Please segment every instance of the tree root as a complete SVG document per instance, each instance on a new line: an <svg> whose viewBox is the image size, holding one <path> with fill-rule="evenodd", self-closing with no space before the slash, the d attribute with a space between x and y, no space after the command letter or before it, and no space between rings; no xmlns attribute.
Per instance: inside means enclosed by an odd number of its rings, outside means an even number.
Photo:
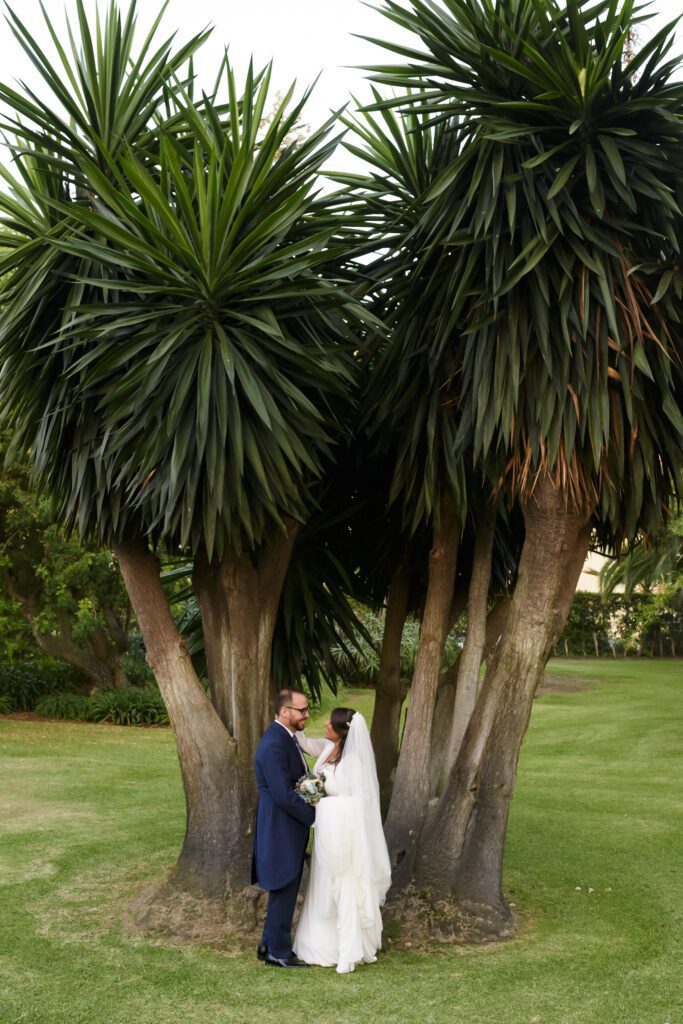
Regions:
<svg viewBox="0 0 683 1024"><path fill-rule="evenodd" d="M463 944L482 944L511 938L517 930L519 922L515 918L507 919L486 907L463 908L454 901L430 898L428 892L409 886L391 895L383 911L383 917L386 933L393 948L416 948L448 943Z"/></svg>

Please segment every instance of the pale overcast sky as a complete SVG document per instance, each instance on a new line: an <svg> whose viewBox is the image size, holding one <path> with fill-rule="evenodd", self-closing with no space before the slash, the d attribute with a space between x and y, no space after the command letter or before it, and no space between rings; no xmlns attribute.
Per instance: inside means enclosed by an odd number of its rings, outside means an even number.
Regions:
<svg viewBox="0 0 683 1024"><path fill-rule="evenodd" d="M259 64L273 57L276 87L285 88L295 77L303 87L323 72L309 109L309 121L318 122L331 107L340 106L348 100L351 91L364 98L367 89L362 72L352 69L355 65L372 63L380 59L380 50L353 35L398 36L399 29L359 0L171 0L163 23L168 33L177 29L181 39L210 24L214 26L213 38L205 49L203 58L208 82L225 44L229 45L231 56L238 70L243 70L251 52ZM6 23L0 18L1 73L5 81L23 77L34 83L35 76L16 44ZM38 0L22 0L15 8L27 26L41 41L45 40ZM653 0L652 9L657 15L656 22L640 30L645 39L661 24L680 13L681 0ZM54 23L63 28L65 6L74 22L75 4L68 0L43 0ZM150 0L138 0L140 27L151 22L160 5ZM683 32L678 31L679 48L683 50ZM94 10L94 0L86 0L88 10ZM127 8L127 0L121 0L121 7Z"/></svg>

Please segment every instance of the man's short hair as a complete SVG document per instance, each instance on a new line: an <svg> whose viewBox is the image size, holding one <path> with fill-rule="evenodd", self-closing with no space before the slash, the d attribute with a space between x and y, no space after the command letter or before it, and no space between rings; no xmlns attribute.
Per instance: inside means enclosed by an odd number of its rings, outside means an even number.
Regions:
<svg viewBox="0 0 683 1024"><path fill-rule="evenodd" d="M292 704L293 698L295 694L305 695L302 690L288 688L280 691L275 698L275 715L278 716L283 708Z"/></svg>

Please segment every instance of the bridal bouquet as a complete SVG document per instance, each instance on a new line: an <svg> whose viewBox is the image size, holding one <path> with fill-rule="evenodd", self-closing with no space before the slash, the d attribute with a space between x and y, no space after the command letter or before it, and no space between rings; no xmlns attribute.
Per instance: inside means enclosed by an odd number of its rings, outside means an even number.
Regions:
<svg viewBox="0 0 683 1024"><path fill-rule="evenodd" d="M308 804L313 805L317 804L325 795L325 777L324 773L307 772L296 783L295 790Z"/></svg>

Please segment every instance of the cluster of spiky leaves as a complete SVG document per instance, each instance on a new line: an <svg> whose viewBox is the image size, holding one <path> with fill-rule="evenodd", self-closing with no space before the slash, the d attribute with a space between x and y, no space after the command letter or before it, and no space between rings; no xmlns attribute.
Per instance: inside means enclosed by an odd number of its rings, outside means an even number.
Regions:
<svg viewBox="0 0 683 1024"><path fill-rule="evenodd" d="M637 590L648 591L668 591L677 594L679 607L683 605L683 515L672 513L672 518L666 529L646 543L642 537L619 558L606 562L600 572L600 586L603 594L609 595L615 592L617 587L622 587L628 597Z"/></svg>
<svg viewBox="0 0 683 1024"><path fill-rule="evenodd" d="M433 484L425 465L436 464L444 422L454 419L451 465L463 459L514 496L528 494L539 471L550 471L575 505L595 507L604 533L616 537L656 527L683 464L681 289L680 257L683 114L683 85L673 77L679 62L668 57L673 26L663 29L628 62L624 52L629 30L641 16L630 0L586 4L528 0L462 0L385 2L382 13L419 37L422 47L384 42L403 62L371 67L372 78L404 92L374 103L375 110L400 112L389 131L394 139L403 120L404 136L391 147L381 142L387 126L368 119L359 133L376 171L365 187L369 211L376 210L381 181L390 193L397 173L411 198L384 205L388 276L399 283L393 317L394 332L383 375L386 385L377 415L393 403L413 412L403 420L424 438L404 445L398 471L410 501ZM440 148L425 144L436 178L419 194L404 156L417 153L409 137L418 133L445 138ZM439 408L433 409L435 390L414 368L423 363L439 374ZM406 230L397 209L402 204L414 223Z"/></svg>
<svg viewBox="0 0 683 1024"><path fill-rule="evenodd" d="M19 177L3 172L10 191L0 195L4 223L0 336L0 401L15 424L17 443L30 449L35 472L60 500L65 518L82 532L95 530L105 539L144 531L171 543L221 552L225 544L257 546L285 514L306 519L310 503L306 485L321 474L351 399L354 348L364 313L334 277L329 225L315 191L319 167L334 149L333 122L290 145L307 96L292 104L291 91L267 119L270 71L248 75L241 95L226 57L214 94L194 100L185 64L203 40L202 35L172 56L168 45L154 51L150 35L138 56L133 54L134 12L122 23L114 4L93 35L79 0L80 38L67 56L50 26L71 89L69 103L59 78L25 28L14 18L15 33L53 94L46 103L0 86L0 97L22 116L11 124L18 138L13 154ZM47 122L55 98L66 109L69 119Z"/></svg>
<svg viewBox="0 0 683 1024"><path fill-rule="evenodd" d="M456 453L457 421L453 405L443 401L443 383L452 367L453 352L450 346L438 353L426 343L433 326L435 294L442 282L440 254L425 253L422 199L453 157L453 136L446 122L431 128L424 116L409 112L402 116L383 108L377 117L367 111L343 119L356 141L345 141L345 147L369 166L372 175L346 174L335 177L349 192L344 199L352 214L346 230L356 227L356 237L347 239L358 257L381 248L380 255L361 267L363 290L390 333L378 334L366 347L365 419L377 460L393 459L389 502L400 500L407 528L413 533L437 514L440 494L447 487L464 522L467 506L467 490L461 453ZM380 94L374 90L375 101L380 104Z"/></svg>
<svg viewBox="0 0 683 1024"><path fill-rule="evenodd" d="M45 87L45 97L22 83L20 89L0 82L0 99L7 110L2 124L27 146L44 147L54 169L83 184L77 157L93 160L105 171L113 156L131 146L139 148L152 144L163 113L169 114L168 99L176 89L178 76L185 75L184 86L192 88L191 60L209 35L209 31L201 32L176 49L173 35L158 43L158 30L169 0L163 3L148 33L136 49L136 3L131 4L124 20L116 4L111 2L103 20L98 13L93 27L81 0L75 0L79 33L77 38L67 18L64 32L69 42L64 45L64 36L49 18L41 1L45 27L54 47L54 58L40 46L13 9L8 9L8 21L14 35Z"/></svg>

